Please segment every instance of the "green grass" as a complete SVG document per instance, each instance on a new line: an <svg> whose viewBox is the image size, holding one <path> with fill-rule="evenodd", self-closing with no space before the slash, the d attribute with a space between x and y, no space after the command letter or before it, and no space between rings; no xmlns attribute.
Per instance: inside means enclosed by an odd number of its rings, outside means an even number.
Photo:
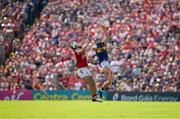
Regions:
<svg viewBox="0 0 180 119"><path fill-rule="evenodd" d="M176 102L131 102L105 101L102 103L94 103L90 101L0 101L0 119L5 119L9 118L14 119L47 119L180 119L180 103Z"/></svg>

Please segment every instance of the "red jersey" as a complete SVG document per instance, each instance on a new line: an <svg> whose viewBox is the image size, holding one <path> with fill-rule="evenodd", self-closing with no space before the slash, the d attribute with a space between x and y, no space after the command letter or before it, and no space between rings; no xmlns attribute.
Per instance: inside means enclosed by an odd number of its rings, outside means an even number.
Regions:
<svg viewBox="0 0 180 119"><path fill-rule="evenodd" d="M77 66L78 68L87 67L88 65L87 59L85 54L85 50L83 53L79 54L75 51L75 55L77 62Z"/></svg>

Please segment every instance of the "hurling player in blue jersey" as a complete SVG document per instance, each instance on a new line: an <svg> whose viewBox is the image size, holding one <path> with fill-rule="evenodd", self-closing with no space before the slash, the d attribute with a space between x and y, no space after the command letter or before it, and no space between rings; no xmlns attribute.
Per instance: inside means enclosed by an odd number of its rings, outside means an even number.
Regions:
<svg viewBox="0 0 180 119"><path fill-rule="evenodd" d="M104 40L101 36L100 38L99 36L100 34L98 32L98 35L95 40L95 46L92 48L95 50L96 54L97 58L98 56L98 61L101 73L103 73L105 75L106 79L106 80L103 84L98 90L100 97L102 100L103 90L106 89L112 85L113 75L112 71L111 70L110 64L108 56L107 48L107 44L110 38L110 37L105 26L101 25L100 26L100 27L103 31L106 37L105 38ZM102 37L102 33L101 35Z"/></svg>

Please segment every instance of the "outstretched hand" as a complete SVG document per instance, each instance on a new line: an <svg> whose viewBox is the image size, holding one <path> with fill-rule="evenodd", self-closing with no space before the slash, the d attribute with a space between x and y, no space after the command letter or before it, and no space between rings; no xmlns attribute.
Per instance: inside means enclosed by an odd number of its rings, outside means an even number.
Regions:
<svg viewBox="0 0 180 119"><path fill-rule="evenodd" d="M104 30L106 30L106 27L104 25L100 24L98 25Z"/></svg>
<svg viewBox="0 0 180 119"><path fill-rule="evenodd" d="M105 44L109 41L110 37L109 33L108 33L107 29L104 25L100 24L99 25L102 29L104 32L106 36L106 38L104 42Z"/></svg>

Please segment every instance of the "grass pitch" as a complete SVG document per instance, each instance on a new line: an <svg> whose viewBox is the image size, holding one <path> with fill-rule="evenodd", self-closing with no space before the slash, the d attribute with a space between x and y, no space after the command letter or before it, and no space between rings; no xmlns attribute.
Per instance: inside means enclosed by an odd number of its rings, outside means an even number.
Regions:
<svg viewBox="0 0 180 119"><path fill-rule="evenodd" d="M176 102L127 102L109 101L105 101L102 103L94 103L90 101L0 101L0 119L180 119L180 103Z"/></svg>

